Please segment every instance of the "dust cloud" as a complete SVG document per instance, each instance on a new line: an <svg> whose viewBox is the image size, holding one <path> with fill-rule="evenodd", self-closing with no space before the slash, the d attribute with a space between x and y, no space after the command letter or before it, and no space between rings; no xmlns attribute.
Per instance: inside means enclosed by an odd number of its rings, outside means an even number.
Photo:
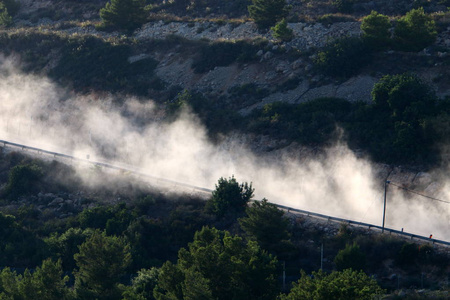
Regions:
<svg viewBox="0 0 450 300"><path fill-rule="evenodd" d="M107 161L114 164L132 166L150 175L212 189L219 178L234 175L239 182L253 182L256 199L266 198L272 202L296 208L362 222L381 225L383 211L384 179L376 166L366 159L358 157L343 144L338 144L326 150L320 158L296 158L280 155L276 157L253 154L240 140L227 139L225 143L217 145L210 142L204 128L195 115L186 110L173 122L164 121L164 113L149 100L128 98L118 101L112 97L95 95L81 96L59 87L47 78L23 74L16 69L13 60L3 59L0 63L0 139L6 140L95 161ZM389 186L386 220L386 227L427 236L432 233L435 239L450 240L450 205L421 197L411 197L400 190ZM440 182L439 197L450 198L450 180Z"/></svg>

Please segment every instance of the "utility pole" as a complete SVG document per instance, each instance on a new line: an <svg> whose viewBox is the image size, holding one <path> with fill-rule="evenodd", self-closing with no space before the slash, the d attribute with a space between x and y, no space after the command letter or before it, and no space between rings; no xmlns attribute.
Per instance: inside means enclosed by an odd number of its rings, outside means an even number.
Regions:
<svg viewBox="0 0 450 300"><path fill-rule="evenodd" d="M320 270L323 270L323 242L321 245L321 265Z"/></svg>
<svg viewBox="0 0 450 300"><path fill-rule="evenodd" d="M387 185L391 182L387 180L385 181L384 190L384 203L383 214L382 229L382 233L384 233L385 222L386 206L387 189Z"/></svg>

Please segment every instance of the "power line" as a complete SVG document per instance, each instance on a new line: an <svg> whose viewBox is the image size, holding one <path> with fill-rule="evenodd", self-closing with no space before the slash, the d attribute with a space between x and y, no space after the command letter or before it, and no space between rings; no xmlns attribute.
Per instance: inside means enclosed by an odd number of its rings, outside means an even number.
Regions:
<svg viewBox="0 0 450 300"><path fill-rule="evenodd" d="M418 192L399 185L394 183L391 181L390 181L387 183L395 186L399 188L409 192L412 193L416 194L423 197L436 201L442 202L448 204L450 204L450 201L447 201L439 199L429 196L423 194Z"/></svg>

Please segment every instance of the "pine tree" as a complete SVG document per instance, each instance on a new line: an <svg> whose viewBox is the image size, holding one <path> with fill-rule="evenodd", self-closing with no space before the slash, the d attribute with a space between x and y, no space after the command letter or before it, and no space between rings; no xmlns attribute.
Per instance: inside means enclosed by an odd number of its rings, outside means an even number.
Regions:
<svg viewBox="0 0 450 300"><path fill-rule="evenodd" d="M293 37L293 30L287 27L287 22L285 18L284 18L273 27L271 29L273 33L273 36L278 39L285 42L290 41Z"/></svg>
<svg viewBox="0 0 450 300"><path fill-rule="evenodd" d="M100 10L100 16L105 26L110 27L128 30L133 30L139 27L145 23L147 15L145 8L145 0L112 0L107 3L105 7Z"/></svg>
<svg viewBox="0 0 450 300"><path fill-rule="evenodd" d="M251 18L253 18L258 27L262 29L266 29L274 25L283 18L287 16L288 12L288 8L286 4L286 0L252 0L252 5L248 6L248 10Z"/></svg>

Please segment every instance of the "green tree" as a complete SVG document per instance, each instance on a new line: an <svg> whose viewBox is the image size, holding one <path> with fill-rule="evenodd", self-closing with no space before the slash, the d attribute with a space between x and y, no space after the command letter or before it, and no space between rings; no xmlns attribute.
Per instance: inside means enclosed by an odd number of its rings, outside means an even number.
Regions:
<svg viewBox="0 0 450 300"><path fill-rule="evenodd" d="M67 281L69 280L69 276L63 276L62 265L61 259L54 263L51 259L47 259L42 263L41 267L37 267L35 271L32 275L32 283L35 289L35 294L29 299L44 299L53 300L66 299L70 298L71 294L69 290L66 286Z"/></svg>
<svg viewBox="0 0 450 300"><path fill-rule="evenodd" d="M423 7L411 10L406 15L399 19L394 31L394 36L395 46L400 50L413 52L422 50L424 48L430 45L435 41L437 34L435 22L432 18L424 13Z"/></svg>
<svg viewBox="0 0 450 300"><path fill-rule="evenodd" d="M237 212L244 211L247 206L248 201L253 197L254 188L252 188L252 184L245 183L239 184L233 176L228 179L221 177L216 185L216 189L212 193L212 197L207 203L207 209L210 210L219 217L223 217L227 212Z"/></svg>
<svg viewBox="0 0 450 300"><path fill-rule="evenodd" d="M338 39L326 45L323 49L319 51L314 62L319 71L320 71L326 75L338 77L348 77L353 75L370 61L371 57L371 52L368 46L361 38L351 37L347 37Z"/></svg>
<svg viewBox="0 0 450 300"><path fill-rule="evenodd" d="M112 0L107 3L105 7L100 10L100 16L104 25L110 27L127 30L133 30L139 27L145 23L147 18L147 13L145 9L145 0Z"/></svg>
<svg viewBox="0 0 450 300"><path fill-rule="evenodd" d="M375 280L367 276L364 272L348 269L341 272L335 271L330 274L327 274L322 271L317 272L313 272L312 276L308 276L303 270L301 273L302 275L298 282L293 284L293 287L289 293L280 297L281 300L299 300L303 299L326 300L332 299L335 300L346 300L350 299L359 300L370 300L374 299L374 296L382 294L383 290L380 288Z"/></svg>
<svg viewBox="0 0 450 300"><path fill-rule="evenodd" d="M0 2L0 26L4 26L6 27L12 24L12 18L7 9L4 3Z"/></svg>
<svg viewBox="0 0 450 300"><path fill-rule="evenodd" d="M275 24L287 16L289 8L287 6L286 0L252 0L252 5L248 6L248 10L250 17L254 19L255 22L260 29L267 29Z"/></svg>
<svg viewBox="0 0 450 300"><path fill-rule="evenodd" d="M350 268L356 270L364 270L366 263L366 258L364 253L360 249L359 245L354 243L351 245L347 244L345 248L339 251L334 260L336 267L339 271Z"/></svg>
<svg viewBox="0 0 450 300"><path fill-rule="evenodd" d="M97 230L79 247L79 252L74 256L78 269L75 273L75 288L78 298L83 299L120 299L122 292L118 284L122 275L124 274L126 269L131 264L131 256L129 247L122 238L114 236L109 236Z"/></svg>
<svg viewBox="0 0 450 300"><path fill-rule="evenodd" d="M278 22L275 26L271 28L274 37L282 41L288 42L289 41L293 38L293 30L287 27L287 22L285 18L282 19L282 20Z"/></svg>
<svg viewBox="0 0 450 300"><path fill-rule="evenodd" d="M11 197L15 197L32 192L32 191L36 190L36 185L40 180L42 178L43 172L41 168L35 164L22 164L16 166L11 169L8 178L8 183L6 189L7 194Z"/></svg>
<svg viewBox="0 0 450 300"><path fill-rule="evenodd" d="M437 113L436 102L436 96L429 86L413 74L403 73L405 74L391 75L384 76L379 82L375 84L372 92L372 96L374 104L374 113L377 113L377 117L371 126L382 127L384 131L382 144L387 145L389 150L384 155L389 155L392 160L398 160L408 161L415 160L419 162L434 159L431 149L436 135L434 134L433 129L428 120ZM385 118L385 122L380 122L383 118Z"/></svg>
<svg viewBox="0 0 450 300"><path fill-rule="evenodd" d="M32 300L37 299L60 300L71 299L72 295L70 290L66 287L66 283L69 279L68 276L63 276L61 261L54 262L48 258L42 263L41 267L37 267L32 274L27 268L23 274L18 274L8 268L4 268L0 274L0 299L9 299Z"/></svg>
<svg viewBox="0 0 450 300"><path fill-rule="evenodd" d="M382 49L390 45L390 35L391 35L390 31L391 25L390 21L388 17L379 13L373 10L370 15L366 16L362 19L361 27L362 33L363 31L362 37L365 42L368 43L371 48L377 50Z"/></svg>
<svg viewBox="0 0 450 300"><path fill-rule="evenodd" d="M375 105L385 111L389 111L392 117L396 120L400 120L407 121L420 119L435 112L436 96L429 86L414 74L404 73L405 74L391 75L387 75L380 79L380 81L375 84L372 93L372 98Z"/></svg>
<svg viewBox="0 0 450 300"><path fill-rule="evenodd" d="M74 256L79 250L79 246L86 241L87 238L91 235L93 231L91 229L83 230L79 228L70 228L60 235L56 233L52 234L49 238L45 239L46 244L50 247L50 252L54 254L55 257L61 259L62 263L63 269L70 271L74 269L76 265L74 258Z"/></svg>
<svg viewBox="0 0 450 300"><path fill-rule="evenodd" d="M239 219L239 223L242 228L248 235L256 240L263 249L272 250L276 250L281 241L289 239L288 226L288 219L284 217L284 213L273 204L269 203L265 198L261 202L255 201L252 205L246 209L247 217L241 218Z"/></svg>
<svg viewBox="0 0 450 300"><path fill-rule="evenodd" d="M179 251L177 264L165 263L161 269L154 295L156 299L262 299L274 299L277 292L275 273L277 263L276 259L266 252L260 249L256 242L251 241L246 243L239 236L231 236L229 232L219 230L212 228L205 227L195 234L193 242L189 244L188 250L183 248Z"/></svg>
<svg viewBox="0 0 450 300"><path fill-rule="evenodd" d="M154 267L150 269L141 269L135 278L133 278L131 287L129 287L127 291L123 293L123 300L138 300L151 299L149 300L155 299L153 296L153 291L157 284L160 271L160 269Z"/></svg>

